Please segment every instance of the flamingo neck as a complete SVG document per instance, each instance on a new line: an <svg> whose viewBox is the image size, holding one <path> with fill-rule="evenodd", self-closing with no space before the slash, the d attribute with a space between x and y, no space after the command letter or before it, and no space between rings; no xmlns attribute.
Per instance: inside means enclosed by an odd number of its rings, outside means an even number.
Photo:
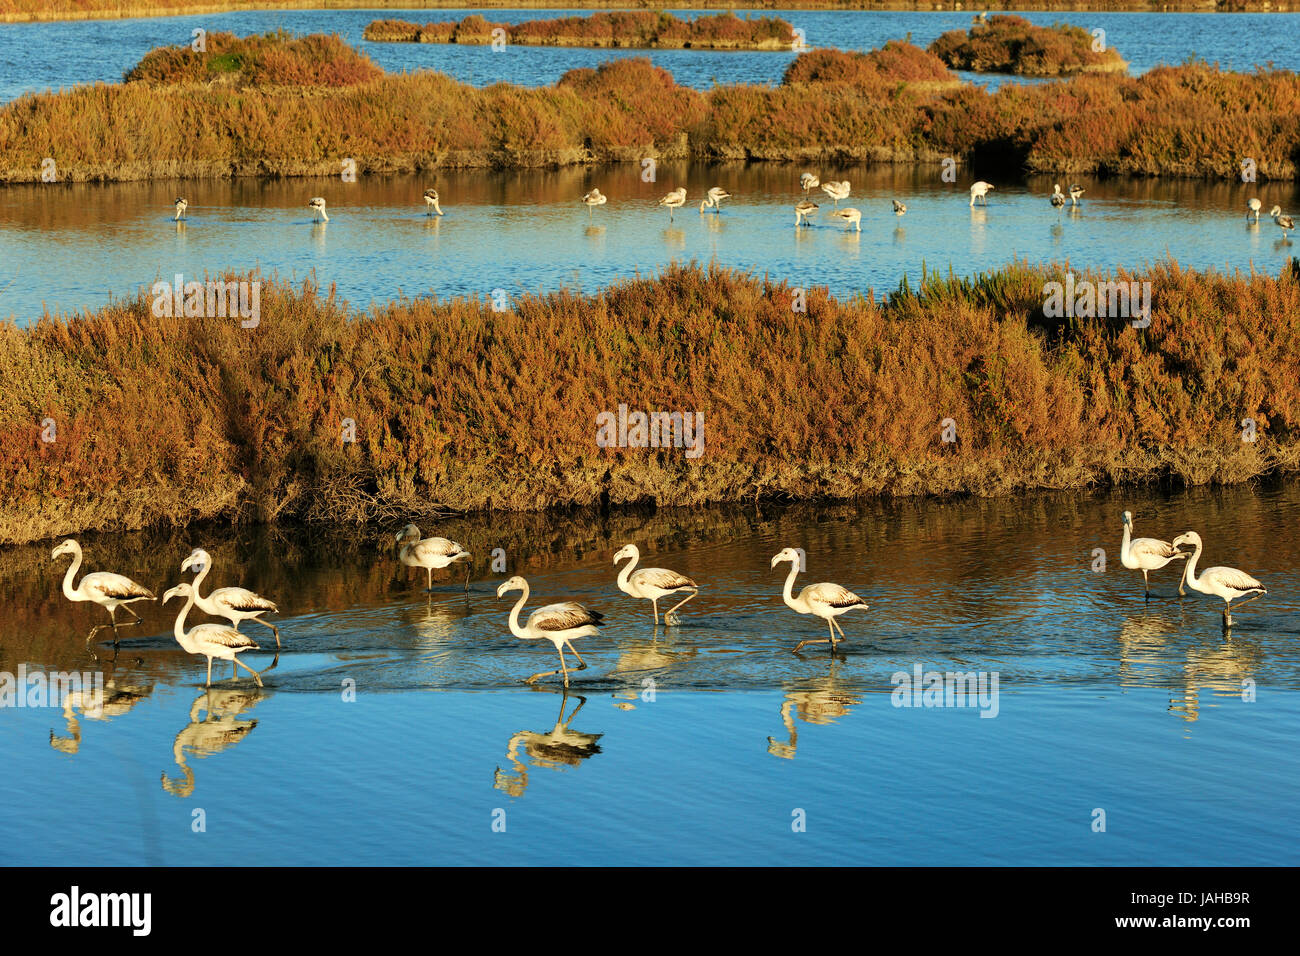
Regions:
<svg viewBox="0 0 1300 956"><path fill-rule="evenodd" d="M62 584L62 590L65 597L72 601L83 601L88 599L77 590L73 588L72 582L82 563L83 557L82 553L79 549L73 552L73 560L66 572Z"/></svg>
<svg viewBox="0 0 1300 956"><path fill-rule="evenodd" d="M793 597L793 585L799 570L797 561L791 561L791 569L784 583L783 596L784 601L788 606L797 611L801 610L799 602Z"/></svg>
<svg viewBox="0 0 1300 956"><path fill-rule="evenodd" d="M210 557L203 561L203 568L194 579L191 585L193 592L194 601L202 607L204 600L200 594L200 586L210 571L211 565Z"/></svg>
<svg viewBox="0 0 1300 956"><path fill-rule="evenodd" d="M190 642L184 627L184 622L188 612L195 603L194 591L192 589L187 597L186 602L179 613L174 625L174 636L180 645L188 650L190 649Z"/></svg>
<svg viewBox="0 0 1300 956"><path fill-rule="evenodd" d="M639 554L633 552L626 564L620 571L617 580L617 586L626 593L630 593L629 579L632 572L639 560Z"/></svg>
<svg viewBox="0 0 1300 956"><path fill-rule="evenodd" d="M1194 550L1192 556L1186 560L1184 573L1184 577L1188 584L1194 589L1198 589L1199 580L1196 575L1196 565L1202 551L1202 544L1198 542L1194 546Z"/></svg>
<svg viewBox="0 0 1300 956"><path fill-rule="evenodd" d="M521 595L511 611L509 619L509 626L512 634L517 637L522 638L526 638L530 636L527 630L519 624L519 617L523 607L527 601L530 593L527 583L525 582Z"/></svg>
<svg viewBox="0 0 1300 956"><path fill-rule="evenodd" d="M1131 552L1131 527L1129 523L1125 521L1124 525L1121 549L1121 560L1124 561L1129 559Z"/></svg>

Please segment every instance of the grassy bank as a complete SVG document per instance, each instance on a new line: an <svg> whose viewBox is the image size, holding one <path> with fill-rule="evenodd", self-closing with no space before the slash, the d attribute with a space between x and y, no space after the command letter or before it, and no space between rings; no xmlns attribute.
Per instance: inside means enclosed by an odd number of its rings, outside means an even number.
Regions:
<svg viewBox="0 0 1300 956"><path fill-rule="evenodd" d="M1300 76L1286 71L1227 72L1201 63L1155 69L1140 77L1088 74L1057 83L999 88L960 84L935 55L901 42L867 54L820 50L797 57L779 86L717 86L705 92L677 85L670 73L638 58L569 71L555 85L530 89L502 83L478 89L436 72L376 76L374 63L335 39L305 38L283 46L274 68L238 69L229 83L213 75L214 63L229 65L237 50L194 55L185 48L147 55L131 81L22 97L0 109L0 182L40 182L44 158L54 158L62 181L195 177L337 175L343 158L353 159L359 173L416 172L437 168L531 167L639 160L643 157L764 160L827 163L960 161L1034 172L1236 178L1242 157L1252 157L1264 179L1294 179L1300 148ZM322 74L338 78L333 86L312 80Z"/></svg>
<svg viewBox="0 0 1300 956"><path fill-rule="evenodd" d="M209 0L143 0L137 4L118 0L0 0L0 22L42 21L170 16L241 10L310 9L463 9L465 0L252 0L229 0L220 3ZM1002 10L1180 12L1289 12L1299 9L1293 0L1007 0L973 5L962 0L832 0L741 0L726 4L727 8L749 10L823 9L832 10L904 10L927 11L969 9ZM624 8L661 9L662 3L640 0L486 0L475 5L482 8L573 8L577 9ZM715 0L683 0L672 5L677 9L701 8L717 9Z"/></svg>
<svg viewBox="0 0 1300 956"><path fill-rule="evenodd" d="M987 22L975 22L968 31L957 30L945 32L927 48L953 69L1043 77L1053 77L1088 72L1123 72L1128 65L1112 46L1094 50L1094 39L1090 32L1080 27L1058 24L1048 27L1038 27L1019 16L1004 15L990 17Z"/></svg>
<svg viewBox="0 0 1300 956"><path fill-rule="evenodd" d="M594 297L568 293L516 299L505 313L477 301L401 301L360 316L313 287L263 286L259 326L244 330L238 320L155 317L145 296L80 317L0 329L0 542L22 542L85 530L181 525L198 520L363 522L460 510L538 510L549 506L845 498L876 495L999 494L1127 481L1234 482L1300 465L1300 281L1295 277L1226 277L1165 266L1122 278L1153 283L1151 328L1137 331L1121 320L1063 323L1042 319L1043 286L1060 271L1014 266L972 282L928 281L881 301L839 301L811 289L806 312L792 312L789 287L726 271L674 267L657 278L623 282ZM684 448L599 447L597 417L620 407L703 415L702 454L687 458ZM1256 420L1259 441L1242 442L1240 421ZM957 442L942 442L942 420L951 418ZM43 420L55 420L56 441L42 440ZM355 442L343 441L343 419L355 421Z"/></svg>
<svg viewBox="0 0 1300 956"><path fill-rule="evenodd" d="M419 24L398 20L375 20L365 28L364 38L371 41L485 45L493 44L495 30L511 44L524 45L609 48L649 48L723 50L789 50L796 37L790 24L773 16L742 20L731 12L685 20L666 12L625 11L566 18L525 21L518 24L494 23L475 13L458 22Z"/></svg>

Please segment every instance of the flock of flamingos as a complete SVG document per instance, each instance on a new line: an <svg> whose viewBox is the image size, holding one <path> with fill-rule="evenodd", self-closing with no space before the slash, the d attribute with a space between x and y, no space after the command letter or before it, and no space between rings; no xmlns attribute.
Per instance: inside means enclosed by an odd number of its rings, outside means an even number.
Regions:
<svg viewBox="0 0 1300 956"><path fill-rule="evenodd" d="M163 604L178 596L186 600L174 623L174 637L186 652L207 658L207 686L211 685L212 660L231 661L235 678L241 666L262 686L261 674L237 658L243 652L260 649L258 644L237 629L241 621L250 619L271 629L280 648L279 630L261 616L278 610L274 602L241 587L223 587L202 596L199 589L213 565L208 552L197 548L182 562L181 572L196 571L194 581L180 583L163 594ZM1132 512L1124 511L1121 562L1125 568L1143 571L1145 595L1150 598L1148 574L1176 560L1185 560L1181 586L1225 600L1223 619L1225 630L1232 625L1231 602L1243 598L1252 600L1268 591L1249 573L1230 567L1213 567L1196 572L1203 548L1200 535L1189 530L1169 542L1152 538L1132 538ZM509 613L508 626L515 638L551 641L560 657L561 669L536 673L526 679L527 684L562 672L565 688L569 685L569 669L563 652L567 646L582 670L587 668L572 641L599 636L603 615L577 602L555 603L534 610L522 626L519 617L531 594L528 582L517 574L497 587L497 598L516 591L521 594ZM856 609L868 610L868 602L839 584L824 582L804 586L796 596L793 589L804 559L801 550L787 547L771 558L771 566L790 564L783 588L783 602L798 614L810 614L827 621L829 638L801 640L794 649L795 654L808 644L830 644L832 655L845 636L835 618ZM141 600L157 600L154 593L124 575L103 571L87 573L73 586L84 557L79 543L68 538L54 549L51 557L73 556L62 583L63 595L72 602L93 602L107 609L111 624L94 627L87 638L87 647L100 629L111 626L117 644L116 610L122 606L139 624L142 620L129 606ZM635 544L627 544L612 557L615 565L625 562L617 576L617 587L631 597L651 601L656 627L659 621L659 601L673 596L681 599L664 613L665 626L680 623L676 612L699 593L697 582L677 572L661 568L637 568L641 555ZM408 523L395 537L400 564L427 570L428 592L433 590L433 571L473 557L459 543L440 537L421 538L417 526ZM186 616L196 604L203 613L228 620L231 624L203 623L186 630ZM468 563L465 586L468 591L470 572Z"/></svg>
<svg viewBox="0 0 1300 956"><path fill-rule="evenodd" d="M805 224L821 208L807 196L809 192L818 187L835 202L831 217L861 233L862 211L855 207L838 208L838 202L849 198L851 187L849 180L821 182L816 173L803 173L799 180L805 197L794 206L796 228ZM1068 193L1063 193L1058 183L1049 197L1050 205L1059 211L1066 205L1067 198L1074 207L1086 190L1076 184L1069 185ZM701 215L709 210L720 213L722 201L733 198L725 189L716 186L709 189L699 205ZM680 187L662 197L656 205L668 208L671 222L675 211L686 204L687 189ZM977 181L970 186L970 206L987 205L987 194L996 187L986 181ZM1269 214L1282 233L1284 242L1295 227L1293 217L1283 214L1280 206L1274 205ZM580 198L591 218L593 208L607 204L609 198L596 187ZM438 192L431 188L426 190L423 197L429 215L443 215ZM325 197L312 197L308 204L318 221L329 222ZM1247 218L1258 222L1262 209L1262 201L1252 197L1247 204ZM185 218L188 202L184 197L175 199L175 221ZM900 217L906 213L908 206L895 198L892 202L893 213Z"/></svg>

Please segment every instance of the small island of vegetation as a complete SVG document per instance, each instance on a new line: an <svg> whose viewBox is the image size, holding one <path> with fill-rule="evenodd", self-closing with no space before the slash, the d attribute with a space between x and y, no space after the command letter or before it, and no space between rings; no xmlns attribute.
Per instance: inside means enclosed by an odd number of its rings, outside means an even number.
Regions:
<svg viewBox="0 0 1300 956"><path fill-rule="evenodd" d="M769 51L790 49L796 37L790 24L776 17L740 18L729 12L684 20L667 12L621 11L571 17L527 21L516 24L490 22L478 13L456 22L440 22L421 25L399 20L378 20L367 25L363 36L369 41L487 45L502 36L508 44L548 46L610 48L650 48Z"/></svg>
<svg viewBox="0 0 1300 956"><path fill-rule="evenodd" d="M1004 15L989 18L977 17L968 32L957 30L945 32L927 48L951 68L963 70L1042 77L1063 76L1089 72L1123 72L1128 65L1114 48L1094 49L1094 37L1081 27L1059 24L1042 28L1019 16Z"/></svg>

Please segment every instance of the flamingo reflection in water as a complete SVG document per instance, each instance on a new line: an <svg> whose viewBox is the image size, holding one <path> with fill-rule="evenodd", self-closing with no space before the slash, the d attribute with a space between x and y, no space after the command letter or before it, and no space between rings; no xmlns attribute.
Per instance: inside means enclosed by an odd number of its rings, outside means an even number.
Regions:
<svg viewBox="0 0 1300 956"><path fill-rule="evenodd" d="M838 675L839 661L832 660L828 676L802 683L798 688L786 689L780 713L789 740L783 741L769 735L767 750L769 754L786 759L793 759L797 750L798 734L794 717L808 724L823 726L831 724L850 713L851 707L861 703L861 696L848 692Z"/></svg>
<svg viewBox="0 0 1300 956"><path fill-rule="evenodd" d="M560 770L578 765L601 750L597 742L604 734L589 734L570 730L569 725L586 703L586 697L577 695L578 704L566 718L563 714L569 698L568 690L564 690L556 723L549 732L520 731L511 737L506 755L515 770L506 771L497 766L494 775L494 787L514 797L523 796L528 784L528 766L518 758L521 746L534 766Z"/></svg>
<svg viewBox="0 0 1300 956"><path fill-rule="evenodd" d="M209 689L195 698L189 712L189 723L176 736L173 743L173 759L181 771L181 777L168 777L165 772L160 776L164 791L183 798L191 796L195 788L195 776L186 759L187 754L201 759L223 752L243 740L257 724L257 720L244 720L238 719L262 700L266 694L253 688ZM203 719L198 716L205 712Z"/></svg>
<svg viewBox="0 0 1300 956"><path fill-rule="evenodd" d="M153 693L153 683L127 684L105 677L101 695L97 688L82 688L70 691L63 696L62 715L66 723L67 736L59 736L51 729L49 741L52 748L66 754L78 754L82 738L77 712L85 719L105 721L124 715Z"/></svg>

